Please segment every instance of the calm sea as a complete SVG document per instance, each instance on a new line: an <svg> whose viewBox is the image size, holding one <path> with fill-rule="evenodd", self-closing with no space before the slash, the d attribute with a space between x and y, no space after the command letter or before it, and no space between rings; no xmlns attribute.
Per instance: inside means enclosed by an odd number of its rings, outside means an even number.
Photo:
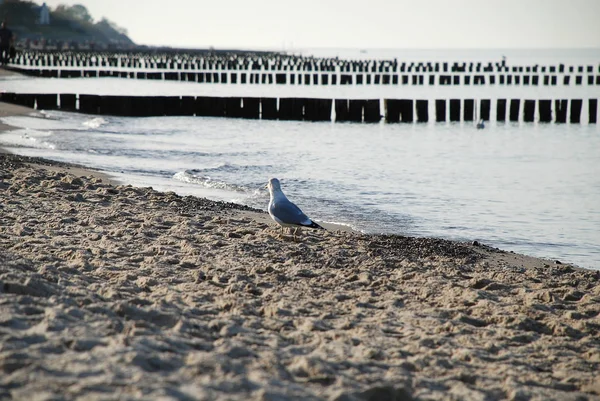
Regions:
<svg viewBox="0 0 600 401"><path fill-rule="evenodd" d="M3 118L3 122L24 128L0 135L0 146L17 153L82 164L104 170L124 182L221 200L234 201L266 210L269 195L264 187L270 177L280 177L284 192L315 220L340 223L368 233L393 233L463 240L475 240L507 250L569 262L584 267L600 269L600 126L584 124L488 123L485 130L477 130L472 123L380 124L321 123L192 117L123 118L49 111L41 118L23 116ZM85 85L91 93L106 93L107 87L118 88L119 79L54 79L14 78L0 82L0 91L52 91L59 86L65 94ZM599 63L600 52L561 55L564 63ZM176 83L171 85L199 94L221 90L217 84ZM125 80L147 92L162 93L164 82ZM599 97L598 89L583 88L584 96ZM460 60L464 54L447 52L447 61ZM438 96L440 88L431 88L425 98ZM109 89L110 94L127 92L131 88ZM495 96L493 87L484 87L488 98ZM561 54L545 55L557 61ZM480 54L471 52L475 62ZM357 50L354 55L369 54Z"/></svg>

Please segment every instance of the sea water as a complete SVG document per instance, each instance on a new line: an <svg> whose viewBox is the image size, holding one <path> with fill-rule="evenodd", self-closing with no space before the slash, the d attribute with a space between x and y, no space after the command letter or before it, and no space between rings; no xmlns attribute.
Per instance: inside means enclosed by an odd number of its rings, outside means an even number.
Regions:
<svg viewBox="0 0 600 401"><path fill-rule="evenodd" d="M392 233L479 241L505 249L572 262L585 267L600 267L600 131L593 125L515 124L491 124L479 131L470 123L424 124L356 124L267 121L197 117L154 117L148 118L98 117L60 112L45 112L46 118L20 117L4 118L5 122L25 128L0 135L0 145L18 153L77 163L104 170L124 182L245 204L265 210L269 196L264 186L270 177L280 177L285 193L315 220L343 223L368 233Z"/></svg>
<svg viewBox="0 0 600 401"><path fill-rule="evenodd" d="M17 153L82 164L105 171L126 183L245 204L265 210L268 202L267 180L272 177L281 178L283 191L314 220L341 223L367 233L391 233L482 242L507 250L574 263L583 267L600 269L600 128L596 124L488 123L484 130L477 130L473 123L369 124L251 120L199 117L164 117L130 118L47 111L41 117L20 116L3 118L3 122L23 128L0 135L0 146ZM82 81L101 92L107 82L116 86L116 80L91 79L87 80L45 80L43 84L63 87L65 93ZM25 78L3 82L4 87L28 88L40 80ZM137 84L156 94L159 83L144 81ZM598 98L598 90L592 88L589 96ZM210 85L210 91L219 91L218 85Z"/></svg>

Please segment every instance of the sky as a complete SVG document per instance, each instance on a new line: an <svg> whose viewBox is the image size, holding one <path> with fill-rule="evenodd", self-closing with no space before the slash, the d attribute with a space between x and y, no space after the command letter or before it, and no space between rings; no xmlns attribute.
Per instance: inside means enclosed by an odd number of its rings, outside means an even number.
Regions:
<svg viewBox="0 0 600 401"><path fill-rule="evenodd" d="M194 48L227 48L288 50L296 48L424 48L429 49L464 48L600 48L600 0L349 0L303 0L291 2L284 0L33 0L40 4L45 1L51 9L60 4L83 4L96 21L104 17L127 29L131 39L138 44Z"/></svg>

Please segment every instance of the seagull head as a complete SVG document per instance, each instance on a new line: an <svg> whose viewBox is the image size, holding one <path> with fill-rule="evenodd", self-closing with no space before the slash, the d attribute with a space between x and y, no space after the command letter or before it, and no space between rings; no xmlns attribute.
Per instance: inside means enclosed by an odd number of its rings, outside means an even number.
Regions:
<svg viewBox="0 0 600 401"><path fill-rule="evenodd" d="M280 182L279 181L277 178L271 178L268 183L267 185L267 189L268 187L270 193L276 192L280 192L281 190Z"/></svg>

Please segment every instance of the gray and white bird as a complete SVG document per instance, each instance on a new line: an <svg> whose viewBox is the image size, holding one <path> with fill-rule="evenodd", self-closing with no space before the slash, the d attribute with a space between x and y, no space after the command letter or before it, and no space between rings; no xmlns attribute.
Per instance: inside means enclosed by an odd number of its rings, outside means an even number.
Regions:
<svg viewBox="0 0 600 401"><path fill-rule="evenodd" d="M282 191L280 183L277 178L271 178L267 186L270 194L270 200L268 208L268 211L273 220L281 226L282 232L284 228L294 228L294 237L297 230L305 227L319 229L325 229L313 221L307 216L293 203L288 199Z"/></svg>

